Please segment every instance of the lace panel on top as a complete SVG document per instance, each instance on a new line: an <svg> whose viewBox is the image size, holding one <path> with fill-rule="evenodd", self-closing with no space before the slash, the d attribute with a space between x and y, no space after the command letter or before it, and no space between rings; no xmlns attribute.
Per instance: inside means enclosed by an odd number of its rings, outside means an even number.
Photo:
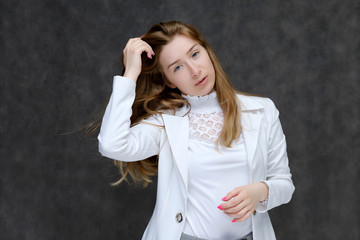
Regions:
<svg viewBox="0 0 360 240"><path fill-rule="evenodd" d="M203 113L195 113L189 112L189 121L190 139L198 140L210 143L215 143L219 136L223 126L224 116L223 112Z"/></svg>

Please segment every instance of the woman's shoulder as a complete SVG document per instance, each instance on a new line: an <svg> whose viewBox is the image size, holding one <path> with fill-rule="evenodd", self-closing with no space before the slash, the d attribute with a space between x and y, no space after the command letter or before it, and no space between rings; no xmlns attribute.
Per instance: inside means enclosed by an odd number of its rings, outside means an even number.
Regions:
<svg viewBox="0 0 360 240"><path fill-rule="evenodd" d="M242 110L245 111L256 110L263 109L268 110L272 109L276 109L274 102L269 98L261 95L251 94L239 92L238 91L237 96L241 104Z"/></svg>

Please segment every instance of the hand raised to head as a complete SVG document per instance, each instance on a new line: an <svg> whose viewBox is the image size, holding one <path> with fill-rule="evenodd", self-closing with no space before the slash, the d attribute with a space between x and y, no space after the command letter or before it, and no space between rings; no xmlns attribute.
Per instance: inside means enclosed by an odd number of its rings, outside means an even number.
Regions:
<svg viewBox="0 0 360 240"><path fill-rule="evenodd" d="M141 72L142 63L141 60L141 53L146 52L148 58L152 59L152 56L155 55L155 54L151 46L140 38L131 38L127 43L123 51L124 57L124 62L125 70L124 77L130 78L136 82L137 79Z"/></svg>

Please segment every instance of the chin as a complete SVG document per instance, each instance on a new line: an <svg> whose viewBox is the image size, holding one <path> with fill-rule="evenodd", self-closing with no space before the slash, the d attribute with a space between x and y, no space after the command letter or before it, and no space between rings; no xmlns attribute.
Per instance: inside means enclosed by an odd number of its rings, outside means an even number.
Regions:
<svg viewBox="0 0 360 240"><path fill-rule="evenodd" d="M215 92L215 87L214 86L208 90L205 91L206 93L202 95L206 95L212 93L214 90Z"/></svg>

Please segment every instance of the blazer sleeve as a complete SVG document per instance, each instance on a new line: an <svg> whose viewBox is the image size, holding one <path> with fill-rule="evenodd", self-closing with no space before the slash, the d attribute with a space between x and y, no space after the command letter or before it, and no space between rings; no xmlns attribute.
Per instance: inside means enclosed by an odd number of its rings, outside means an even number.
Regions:
<svg viewBox="0 0 360 240"><path fill-rule="evenodd" d="M268 124L268 140L267 165L266 178L263 182L267 184L269 188L269 193L268 198L265 202L258 205L256 209L259 212L264 212L278 206L289 202L295 189L291 178L292 176L290 172L286 146L287 148L285 136L283 132L279 118L279 112L271 100L267 98L266 108L266 116Z"/></svg>
<svg viewBox="0 0 360 240"><path fill-rule="evenodd" d="M98 137L99 145L99 152L104 156L112 159L124 161L135 161L142 160L159 153L161 133L163 126L161 115L154 115L147 119L132 127L130 127L130 118L132 114L132 107L135 97L135 89L136 85L133 80L119 76L115 76L113 82L113 91L103 117L102 124Z"/></svg>

